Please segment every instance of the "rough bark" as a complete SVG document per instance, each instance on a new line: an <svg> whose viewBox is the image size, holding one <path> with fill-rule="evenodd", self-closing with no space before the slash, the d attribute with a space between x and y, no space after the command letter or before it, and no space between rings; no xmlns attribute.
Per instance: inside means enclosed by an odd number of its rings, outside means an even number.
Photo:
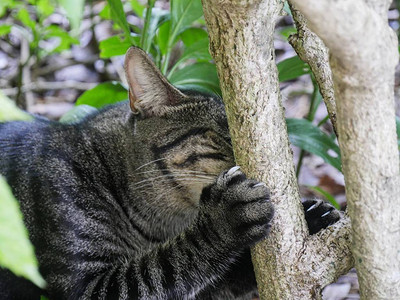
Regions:
<svg viewBox="0 0 400 300"><path fill-rule="evenodd" d="M353 251L359 278L362 299L400 299L400 200L399 157L396 136L393 91L395 67L398 61L397 38L387 24L387 10L391 1L363 0L292 0L292 3L308 18L310 28L319 35L330 50L330 62L332 70L337 104L337 123L346 187L349 214L352 221Z"/></svg>
<svg viewBox="0 0 400 300"><path fill-rule="evenodd" d="M336 103L335 101L332 74L329 64L329 55L328 50L320 38L314 33L307 28L305 17L289 2L293 18L296 26L297 32L289 37L289 42L295 50L299 57L305 62L309 64L318 86L324 101L335 132L337 133L336 124Z"/></svg>
<svg viewBox="0 0 400 300"><path fill-rule="evenodd" d="M352 267L352 257L349 250L350 230L349 219L345 218L335 226L329 228L312 237L308 235L301 204L294 169L292 153L289 146L287 131L281 99L273 45L275 21L282 9L283 1L251 0L243 1L203 0L204 13L210 37L210 50L216 62L232 137L236 161L249 176L266 182L271 191L271 195L276 211L270 237L253 249L253 258L261 299L319 299L321 288Z"/></svg>

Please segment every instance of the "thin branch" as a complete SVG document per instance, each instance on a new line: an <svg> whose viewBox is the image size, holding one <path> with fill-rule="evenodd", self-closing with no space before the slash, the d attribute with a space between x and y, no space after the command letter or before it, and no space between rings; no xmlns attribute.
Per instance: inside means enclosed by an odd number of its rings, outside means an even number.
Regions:
<svg viewBox="0 0 400 300"><path fill-rule="evenodd" d="M79 65L92 65L99 59L96 57L83 61L78 61L70 60L65 63L61 64L50 64L44 67L38 68L32 71L32 76L35 78L49 74L51 74L57 71L70 66Z"/></svg>
<svg viewBox="0 0 400 300"><path fill-rule="evenodd" d="M33 82L22 87L22 92L38 92L51 90L55 90L72 89L85 91L94 87L98 84L94 83L89 83L73 81L62 81L58 82ZM11 88L2 90L3 93L8 96L15 96L18 92L18 88Z"/></svg>
<svg viewBox="0 0 400 300"><path fill-rule="evenodd" d="M306 24L307 22L304 16L289 2L295 24L297 29L297 33L289 37L289 42L302 60L309 64L317 82L335 132L337 135L336 124L336 105L335 101L332 74L329 64L329 55L328 50L320 38L314 33L310 31Z"/></svg>

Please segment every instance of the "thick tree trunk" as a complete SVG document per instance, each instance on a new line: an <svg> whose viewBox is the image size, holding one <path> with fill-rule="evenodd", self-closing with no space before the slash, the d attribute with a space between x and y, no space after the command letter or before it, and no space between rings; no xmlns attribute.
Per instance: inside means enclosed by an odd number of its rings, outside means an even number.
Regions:
<svg viewBox="0 0 400 300"><path fill-rule="evenodd" d="M331 61L337 106L339 141L342 154L343 170L345 177L349 213L353 226L353 243L352 248L359 277L362 299L400 299L400 201L399 156L396 138L393 90L395 67L398 61L397 38L387 24L387 10L391 1L372 1L355 0L351 1L307 0L291 0L308 19L310 26L324 41L331 51Z"/></svg>
<svg viewBox="0 0 400 300"><path fill-rule="evenodd" d="M231 131L236 161L249 176L266 182L269 187L276 210L272 231L268 239L253 248L253 258L260 294L263 299L319 299L322 287L334 280L352 266L352 257L349 250L350 232L349 219L345 218L330 228L310 237L307 230L299 195L294 169L292 153L290 149L279 89L278 77L274 57L273 38L276 19L281 12L283 1L251 0L243 1L203 0L204 13L210 36L210 49L216 63Z"/></svg>

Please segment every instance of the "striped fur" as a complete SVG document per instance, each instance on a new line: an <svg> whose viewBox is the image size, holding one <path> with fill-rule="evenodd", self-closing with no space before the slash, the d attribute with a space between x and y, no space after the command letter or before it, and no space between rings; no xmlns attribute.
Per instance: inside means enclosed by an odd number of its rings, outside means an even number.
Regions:
<svg viewBox="0 0 400 300"><path fill-rule="evenodd" d="M143 119L130 113L126 102L109 108L77 124L67 125L43 121L6 123L0 125L0 171L5 175L21 205L25 220L40 263L40 269L49 284L46 293L53 299L189 299L216 289L240 254L252 243L265 236L272 210L267 198L267 190L263 187L250 188L256 183L246 179L240 171L228 176L226 172L215 179L222 170L233 165L232 152L222 104L216 99L198 96L188 100L191 104L190 109L176 107L169 115ZM7 286L3 286L0 293L6 293ZM19 299L15 294L8 299ZM5 294L0 299L7 299Z"/></svg>
<svg viewBox="0 0 400 300"><path fill-rule="evenodd" d="M234 166L234 162L228 127L223 105L219 99L201 95L188 95L178 91L167 82L141 50L134 48L128 52L126 70L130 86L131 102L114 105L88 117L79 123L69 125L40 120L0 124L0 173L5 176L20 204L32 243L35 247L41 271L48 284L46 291L41 291L29 282L0 269L0 299L39 299L41 292L54 299L251 299L255 284L248 247L266 236L273 211L265 185L249 180Z"/></svg>

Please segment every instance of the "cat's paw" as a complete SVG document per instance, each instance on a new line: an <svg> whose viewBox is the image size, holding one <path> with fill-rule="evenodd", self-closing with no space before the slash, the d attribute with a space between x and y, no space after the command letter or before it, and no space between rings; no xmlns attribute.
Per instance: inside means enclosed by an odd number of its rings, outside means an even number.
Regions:
<svg viewBox="0 0 400 300"><path fill-rule="evenodd" d="M321 200L306 200L303 204L305 215L309 230L309 233L312 234L316 233L321 230L336 222L340 219L340 212L336 209L330 204Z"/></svg>
<svg viewBox="0 0 400 300"><path fill-rule="evenodd" d="M199 219L209 232L215 232L216 239L227 246L242 248L253 244L265 237L268 233L270 227L269 223L273 216L274 209L269 199L269 191L265 184L252 180L247 179L245 175L239 170L239 167L234 167L229 170L221 173L214 183L204 188L201 195Z"/></svg>

